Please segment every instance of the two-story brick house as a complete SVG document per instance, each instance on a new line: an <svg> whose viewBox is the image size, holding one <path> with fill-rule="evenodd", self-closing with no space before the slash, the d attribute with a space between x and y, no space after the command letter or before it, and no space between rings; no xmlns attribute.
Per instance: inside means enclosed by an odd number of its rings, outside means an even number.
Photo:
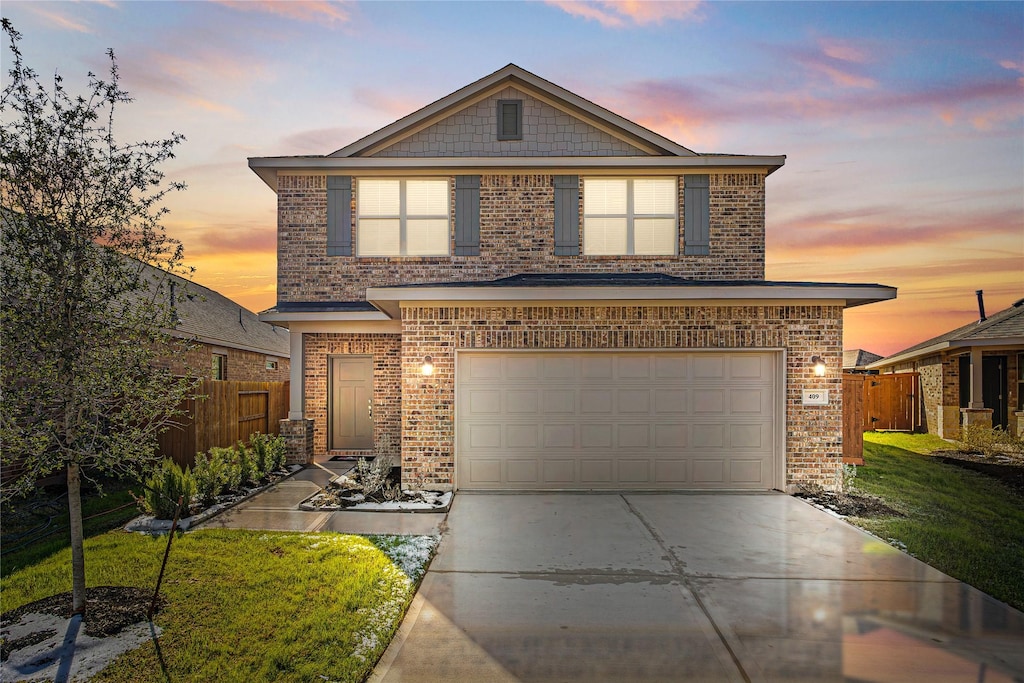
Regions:
<svg viewBox="0 0 1024 683"><path fill-rule="evenodd" d="M895 290L886 286L765 281L765 179L784 164L784 157L698 154L512 64L326 157L251 158L248 165L278 194L278 304L260 317L290 329L292 367L290 418L281 424L295 462L337 455L389 453L401 461L403 482L412 487L479 489L785 489L803 481L836 486L840 466L842 322L844 308L895 297Z"/></svg>

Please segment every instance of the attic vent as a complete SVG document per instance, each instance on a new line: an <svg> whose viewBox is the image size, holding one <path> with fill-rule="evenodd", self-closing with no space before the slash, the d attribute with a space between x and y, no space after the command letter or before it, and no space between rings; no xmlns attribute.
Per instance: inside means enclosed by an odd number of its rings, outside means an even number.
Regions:
<svg viewBox="0 0 1024 683"><path fill-rule="evenodd" d="M522 140L523 130L522 120L523 104L522 100L497 100L497 140Z"/></svg>

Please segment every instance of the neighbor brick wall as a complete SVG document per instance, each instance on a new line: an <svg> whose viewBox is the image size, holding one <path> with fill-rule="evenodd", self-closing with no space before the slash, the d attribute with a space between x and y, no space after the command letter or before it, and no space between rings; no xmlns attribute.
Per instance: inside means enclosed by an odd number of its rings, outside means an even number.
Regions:
<svg viewBox="0 0 1024 683"><path fill-rule="evenodd" d="M366 287L428 282L489 280L522 273L580 272L591 273L654 272L701 280L764 280L765 255L765 177L763 173L735 173L710 175L710 256L555 256L553 239L554 193L552 175L485 175L481 177L480 256L433 257L350 257L326 255L326 176L286 175L279 176L278 203L278 301L283 302L364 300ZM682 252L683 185L680 181L680 255Z"/></svg>
<svg viewBox="0 0 1024 683"><path fill-rule="evenodd" d="M461 307L403 307L402 364L403 482L413 486L451 486L454 474L454 353L456 349L704 349L785 349L787 353L786 432L786 486L812 482L832 489L840 486L842 417L841 395L842 307L836 306L599 306L595 307L505 306ZM832 398L829 407L800 406L804 388L828 389ZM814 377L809 358L821 354L831 370L826 378ZM418 370L424 355L432 355L436 373L426 382Z"/></svg>
<svg viewBox="0 0 1024 683"><path fill-rule="evenodd" d="M374 356L374 454L391 454L397 464L400 459L401 429L401 383L400 379L401 341L398 334L321 334L303 334L305 364L305 416L313 421L313 452L315 457L330 455L368 455L366 450L327 450L328 368L328 356L333 355L353 355Z"/></svg>
<svg viewBox="0 0 1024 683"><path fill-rule="evenodd" d="M204 343L196 343L193 347L186 351L183 358L178 358L171 362L165 361L158 363L159 367L169 368L176 374L184 374L187 366L196 376L205 377L212 377L212 357L215 351L219 353L226 352L227 358L227 371L225 379L235 381L289 381L290 358L230 348L218 347ZM266 362L269 358L277 360L277 370L266 370Z"/></svg>

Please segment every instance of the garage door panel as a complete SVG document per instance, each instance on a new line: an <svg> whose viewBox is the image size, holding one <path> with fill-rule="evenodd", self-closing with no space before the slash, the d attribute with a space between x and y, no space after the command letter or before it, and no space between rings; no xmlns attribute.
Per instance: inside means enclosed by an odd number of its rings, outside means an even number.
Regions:
<svg viewBox="0 0 1024 683"><path fill-rule="evenodd" d="M595 448L610 449L613 443L613 432L612 425L607 423L591 424L584 423L580 427L580 446L584 449L591 449Z"/></svg>
<svg viewBox="0 0 1024 683"><path fill-rule="evenodd" d="M457 369L457 464L459 487L489 489L590 489L771 488L775 485L777 418L776 354L733 352L562 352L482 353L462 352Z"/></svg>
<svg viewBox="0 0 1024 683"><path fill-rule="evenodd" d="M616 391L616 405L617 409L620 414L624 413L631 414L641 413L645 414L650 412L651 400L651 391L648 389L621 389Z"/></svg>
<svg viewBox="0 0 1024 683"><path fill-rule="evenodd" d="M533 414L538 412L538 390L510 389L505 391L505 409L508 414Z"/></svg>
<svg viewBox="0 0 1024 683"><path fill-rule="evenodd" d="M543 440L543 444L545 448L553 449L562 448L574 448L576 445L576 426L571 424L546 424L542 426Z"/></svg>

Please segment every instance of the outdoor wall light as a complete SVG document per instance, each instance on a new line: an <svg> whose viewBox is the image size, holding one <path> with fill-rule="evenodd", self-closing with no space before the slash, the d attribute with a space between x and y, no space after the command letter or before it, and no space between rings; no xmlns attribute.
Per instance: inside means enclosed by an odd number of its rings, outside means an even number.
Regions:
<svg viewBox="0 0 1024 683"><path fill-rule="evenodd" d="M823 358L817 355L812 357L811 362L814 370L814 374L819 377L825 376L827 368Z"/></svg>
<svg viewBox="0 0 1024 683"><path fill-rule="evenodd" d="M428 355L424 357L423 362L421 366L421 373L425 376L431 376L434 371L434 367L431 356Z"/></svg>

